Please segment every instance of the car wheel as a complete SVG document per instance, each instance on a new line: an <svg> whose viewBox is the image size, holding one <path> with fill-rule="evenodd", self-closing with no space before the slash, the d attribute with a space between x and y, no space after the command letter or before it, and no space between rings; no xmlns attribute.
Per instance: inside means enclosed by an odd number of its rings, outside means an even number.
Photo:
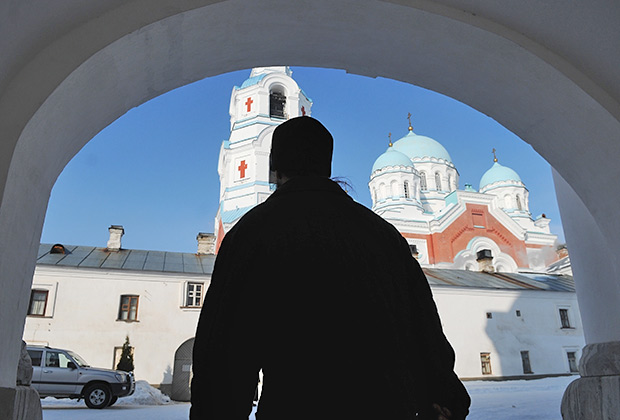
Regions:
<svg viewBox="0 0 620 420"><path fill-rule="evenodd" d="M118 399L118 397L117 396L113 396L113 398L112 396L108 405L108 407L113 405Z"/></svg>
<svg viewBox="0 0 620 420"><path fill-rule="evenodd" d="M108 386L104 384L93 384L86 389L84 393L84 397L86 405L90 408L95 409L100 409L104 408L108 406L111 400L111 394L110 390Z"/></svg>

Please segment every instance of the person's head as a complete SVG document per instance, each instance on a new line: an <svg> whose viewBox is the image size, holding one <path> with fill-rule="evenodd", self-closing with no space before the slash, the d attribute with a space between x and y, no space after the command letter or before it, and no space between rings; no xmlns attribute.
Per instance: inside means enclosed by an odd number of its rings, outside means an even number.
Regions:
<svg viewBox="0 0 620 420"><path fill-rule="evenodd" d="M333 146L333 138L327 129L317 120L306 116L289 119L277 127L273 132L270 160L270 181L275 183L279 186L289 179L298 176L317 176L330 177Z"/></svg>

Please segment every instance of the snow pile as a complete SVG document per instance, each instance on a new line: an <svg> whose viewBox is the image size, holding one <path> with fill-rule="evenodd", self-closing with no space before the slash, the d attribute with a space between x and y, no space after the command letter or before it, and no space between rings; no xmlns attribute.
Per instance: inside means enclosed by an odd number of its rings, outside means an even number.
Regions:
<svg viewBox="0 0 620 420"><path fill-rule="evenodd" d="M135 392L130 396L122 397L113 405L116 406L157 405L164 405L171 404L170 398L157 389L148 384L148 381L140 380L135 382ZM85 403L83 399L78 400L74 399L59 399L52 397L47 397L41 400L42 407L68 407L85 406Z"/></svg>
<svg viewBox="0 0 620 420"><path fill-rule="evenodd" d="M159 390L149 385L147 381L140 380L135 382L135 392L130 396L120 398L116 404L121 405L163 405L170 404L171 402L170 398Z"/></svg>

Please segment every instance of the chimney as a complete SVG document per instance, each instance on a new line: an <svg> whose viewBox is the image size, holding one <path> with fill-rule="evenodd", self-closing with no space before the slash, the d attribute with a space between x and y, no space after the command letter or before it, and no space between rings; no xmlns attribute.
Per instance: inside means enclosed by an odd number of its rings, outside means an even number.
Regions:
<svg viewBox="0 0 620 420"><path fill-rule="evenodd" d="M196 238L198 242L198 246L197 253L198 255L215 254L215 234L199 232Z"/></svg>
<svg viewBox="0 0 620 420"><path fill-rule="evenodd" d="M119 251L121 248L121 239L124 234L124 229L122 225L111 225L108 230L110 234L109 239L107 245L107 249L110 251Z"/></svg>
<svg viewBox="0 0 620 420"><path fill-rule="evenodd" d="M479 271L491 273L495 271L492 263L493 257L490 249L484 249L477 252L477 260L479 267Z"/></svg>

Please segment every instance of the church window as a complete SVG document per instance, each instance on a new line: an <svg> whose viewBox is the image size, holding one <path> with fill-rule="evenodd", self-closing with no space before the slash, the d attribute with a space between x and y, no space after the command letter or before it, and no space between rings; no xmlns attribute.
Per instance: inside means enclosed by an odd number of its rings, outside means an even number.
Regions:
<svg viewBox="0 0 620 420"><path fill-rule="evenodd" d="M481 366L482 374L485 375L491 375L492 373L490 355L490 353L480 353Z"/></svg>
<svg viewBox="0 0 620 420"><path fill-rule="evenodd" d="M531 366L529 354L529 351L520 351L521 355L523 371L524 374L529 374L533 373Z"/></svg>
<svg viewBox="0 0 620 420"><path fill-rule="evenodd" d="M450 175L448 175L448 184L447 186L449 191L452 191L452 176Z"/></svg>
<svg viewBox="0 0 620 420"><path fill-rule="evenodd" d="M440 175L437 171L435 174L435 182L437 191L441 191L442 190L441 183Z"/></svg>
<svg viewBox="0 0 620 420"><path fill-rule="evenodd" d="M123 321L137 321L137 313L139 296L135 295L122 295L120 299L120 303L118 316L118 320Z"/></svg>
<svg viewBox="0 0 620 420"><path fill-rule="evenodd" d="M560 310L559 308L559 313L561 324L561 328L572 328L570 322L568 311L569 310L565 308L561 308Z"/></svg>
<svg viewBox="0 0 620 420"><path fill-rule="evenodd" d="M516 198L516 202L518 210L522 210L522 206L521 199L519 195L517 195Z"/></svg>
<svg viewBox="0 0 620 420"><path fill-rule="evenodd" d="M285 108L286 102L286 97L283 93L276 91L272 91L270 94L270 118L286 118Z"/></svg>
<svg viewBox="0 0 620 420"><path fill-rule="evenodd" d="M485 226L485 222L484 215L482 212L476 211L472 211L472 218L473 226L476 228L484 228Z"/></svg>
<svg viewBox="0 0 620 420"><path fill-rule="evenodd" d="M504 198L504 207L508 209L512 208L512 200L510 196L511 195L505 195Z"/></svg>
<svg viewBox="0 0 620 420"><path fill-rule="evenodd" d="M492 319L493 315L492 316L492 312L487 312L486 314L486 318L488 319Z"/></svg>
<svg viewBox="0 0 620 420"><path fill-rule="evenodd" d="M379 199L382 200L386 198L386 188L385 184L381 183L379 187Z"/></svg>
<svg viewBox="0 0 620 420"><path fill-rule="evenodd" d="M576 352L566 352L567 356L569 367L570 372L577 372L579 371L577 363Z"/></svg>
<svg viewBox="0 0 620 420"><path fill-rule="evenodd" d="M420 186L421 190L427 190L427 184L426 175L423 171L420 175Z"/></svg>
<svg viewBox="0 0 620 420"><path fill-rule="evenodd" d="M33 316L44 316L46 311L46 307L48 298L48 290L32 290L31 292L29 308L28 309L28 315Z"/></svg>
<svg viewBox="0 0 620 420"><path fill-rule="evenodd" d="M373 186L372 191L373 196L373 200L376 204L377 200L377 192L375 188Z"/></svg>
<svg viewBox="0 0 620 420"><path fill-rule="evenodd" d="M190 307L200 307L202 303L203 296L203 292L204 284L202 283L189 282L187 285L187 289L185 306Z"/></svg>
<svg viewBox="0 0 620 420"><path fill-rule="evenodd" d="M391 186L391 195L393 199L395 199L399 198L400 194L398 182L396 181L392 181Z"/></svg>
<svg viewBox="0 0 620 420"><path fill-rule="evenodd" d="M516 315L517 317L521 317L521 312L520 310L516 310Z"/></svg>
<svg viewBox="0 0 620 420"><path fill-rule="evenodd" d="M405 181L404 184L404 195L406 199L410 198L409 191L409 185L407 181Z"/></svg>

